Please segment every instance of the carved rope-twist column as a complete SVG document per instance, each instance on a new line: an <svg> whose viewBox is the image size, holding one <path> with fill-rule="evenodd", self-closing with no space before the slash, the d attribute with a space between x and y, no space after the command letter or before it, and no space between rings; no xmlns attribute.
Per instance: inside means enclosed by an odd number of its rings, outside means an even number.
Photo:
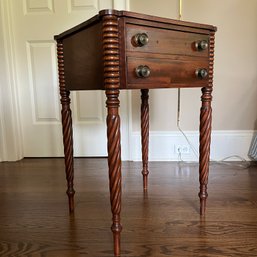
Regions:
<svg viewBox="0 0 257 257"><path fill-rule="evenodd" d="M107 15L103 17L103 43L104 65L104 81L107 99L106 104L108 110L107 119L108 156L109 180L111 208L113 216L113 223L111 228L113 233L114 241L114 252L115 256L120 256L120 235L122 228L120 223L121 201L121 157L120 134L120 130L119 103L119 89L120 85L119 62L119 50L118 27L118 21L116 16L112 15Z"/></svg>
<svg viewBox="0 0 257 257"><path fill-rule="evenodd" d="M202 88L202 95L201 100L202 102L200 118L200 145L199 174L200 190L199 194L200 200L200 214L203 215L205 214L206 204L206 200L208 196L207 189L209 170L210 151L211 133L212 112L211 103L212 99L213 79L213 75L214 53L214 42L215 38L214 33L211 33L209 43L209 78L207 87Z"/></svg>
<svg viewBox="0 0 257 257"><path fill-rule="evenodd" d="M73 187L74 173L73 150L72 120L71 116L70 101L70 91L66 90L65 83L64 66L63 45L61 41L58 41L57 44L58 69L59 81L59 85L61 100L62 109L61 112L62 116L63 138L64 149L65 161L65 166L67 185L67 190L66 192L68 196L69 200L69 210L71 214L74 210L74 196L75 192Z"/></svg>
<svg viewBox="0 0 257 257"><path fill-rule="evenodd" d="M148 105L149 94L148 96L149 90L147 89L141 89L141 137L142 153L143 171L142 169L143 181L143 186L144 190L147 190L148 183L147 182L149 172L148 167L148 158L149 138L149 103Z"/></svg>

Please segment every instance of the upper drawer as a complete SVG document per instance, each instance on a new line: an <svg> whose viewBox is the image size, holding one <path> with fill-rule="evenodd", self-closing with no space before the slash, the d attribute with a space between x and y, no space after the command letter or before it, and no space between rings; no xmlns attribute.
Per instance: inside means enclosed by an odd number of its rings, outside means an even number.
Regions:
<svg viewBox="0 0 257 257"><path fill-rule="evenodd" d="M201 34L164 29L156 28L130 24L127 24L126 29L126 47L127 51L141 52L154 53L176 55L181 55L203 57L208 57L208 46L203 51L199 43L201 42L209 44L209 36ZM137 46L135 40L135 36L144 33L147 35L148 41L145 45ZM197 49L196 43L199 45Z"/></svg>

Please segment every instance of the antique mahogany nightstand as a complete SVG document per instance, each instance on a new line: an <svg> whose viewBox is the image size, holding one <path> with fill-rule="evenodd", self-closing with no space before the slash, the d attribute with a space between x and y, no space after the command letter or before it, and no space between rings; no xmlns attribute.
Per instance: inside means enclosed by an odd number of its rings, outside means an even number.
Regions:
<svg viewBox="0 0 257 257"><path fill-rule="evenodd" d="M152 88L181 88L185 87L202 88L202 104L200 112L200 148L199 171L200 190L199 194L200 200L200 214L204 216L207 196L207 187L209 168L211 129L211 106L213 81L214 35L217 28L213 26L156 17L126 11L108 10L101 10L99 14L85 22L55 37L57 45L60 90L62 109L63 139L64 144L66 175L68 187L67 191L70 211L74 212L74 198L73 179L74 175L73 158L72 124L69 95L71 90L105 90L106 95L108 152L109 180L111 208L113 216L112 230L114 239L114 256L120 256L120 235L122 228L120 223L121 201L121 157L119 103L119 89L141 89L141 126L143 170L142 168L144 190L147 190L148 162L149 118L148 91Z"/></svg>

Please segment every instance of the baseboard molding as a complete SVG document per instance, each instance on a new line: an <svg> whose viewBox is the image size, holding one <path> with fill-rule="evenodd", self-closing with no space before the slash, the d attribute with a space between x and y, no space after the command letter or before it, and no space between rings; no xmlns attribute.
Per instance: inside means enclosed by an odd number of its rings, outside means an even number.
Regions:
<svg viewBox="0 0 257 257"><path fill-rule="evenodd" d="M240 156L245 159L249 160L248 154L251 143L252 140L257 131L251 130L244 130L240 131L212 131L211 152L211 160L220 160L229 156L236 155ZM156 132L150 132L149 155L149 161L180 161L179 154L175 150L176 145L189 146L189 153L181 155L182 160L187 161L198 161L198 156L195 155L192 148L188 144L185 138L180 131L176 132L172 131L166 132L154 131ZM131 136L131 151L130 155L132 161L141 161L141 139L140 132L133 132ZM198 151L199 147L199 135L198 131L185 131L185 133L194 148ZM239 161L235 158L231 158L230 161Z"/></svg>

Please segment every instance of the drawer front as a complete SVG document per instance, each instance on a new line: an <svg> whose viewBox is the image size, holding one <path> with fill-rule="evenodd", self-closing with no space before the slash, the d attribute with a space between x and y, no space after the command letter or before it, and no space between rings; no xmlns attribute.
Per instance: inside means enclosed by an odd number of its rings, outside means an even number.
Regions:
<svg viewBox="0 0 257 257"><path fill-rule="evenodd" d="M128 88L153 87L200 87L208 85L208 74L206 77L202 78L197 75L197 71L204 69L208 72L208 59L200 59L192 58L192 60L184 60L151 58L145 58L127 57L127 78ZM150 74L146 77L140 77L138 73L138 68L148 66Z"/></svg>
<svg viewBox="0 0 257 257"><path fill-rule="evenodd" d="M164 54L189 56L208 57L208 47L209 37L208 35L186 32L165 29L155 28L148 27L139 25L127 24L126 29L126 50L136 52L155 53ZM143 42L138 41L138 35L143 35L148 38ZM205 43L206 49L201 49L202 45L201 42Z"/></svg>

